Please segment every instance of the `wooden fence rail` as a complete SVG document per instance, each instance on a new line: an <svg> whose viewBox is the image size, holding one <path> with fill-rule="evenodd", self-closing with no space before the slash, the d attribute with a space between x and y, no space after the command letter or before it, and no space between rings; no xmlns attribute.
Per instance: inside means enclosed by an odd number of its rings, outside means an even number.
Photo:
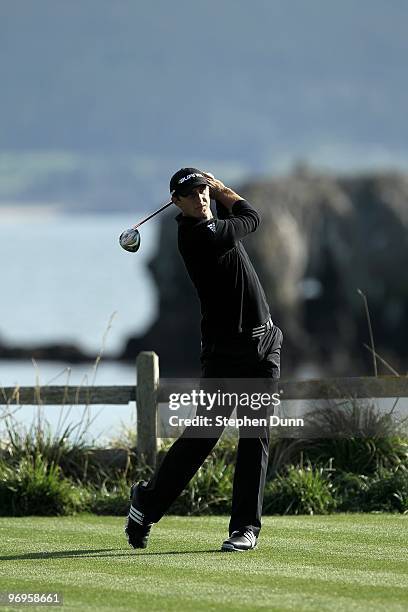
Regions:
<svg viewBox="0 0 408 612"><path fill-rule="evenodd" d="M159 378L159 358L154 352L141 352L136 359L137 384L135 378L135 385L107 386L68 386L6 387L0 388L0 406L27 405L55 405L59 406L70 405L125 405L135 400L137 404L137 429L138 450L145 458L148 464L154 467L157 453L157 407L160 402L168 402L170 393L182 392L186 391L186 384L178 379ZM408 377L388 376L372 377L336 378L320 380L294 381L279 380L279 390L282 400L299 400L357 398L397 398L408 397ZM199 379L188 379L190 387L199 386Z"/></svg>

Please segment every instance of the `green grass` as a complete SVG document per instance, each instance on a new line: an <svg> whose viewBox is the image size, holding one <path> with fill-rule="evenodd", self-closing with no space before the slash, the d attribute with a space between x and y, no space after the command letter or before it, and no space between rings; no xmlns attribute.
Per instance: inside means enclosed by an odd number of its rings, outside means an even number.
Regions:
<svg viewBox="0 0 408 612"><path fill-rule="evenodd" d="M408 610L408 556L407 551L408 517L399 515L360 515L265 517L259 548L247 553L222 553L217 551L226 533L227 517L167 517L154 527L148 549L140 551L129 550L123 534L123 520L115 517L97 517L89 515L60 518L0 518L0 591L38 592L60 591L64 598L63 610L125 610L150 611L175 610L180 611L236 610L373 611Z"/></svg>

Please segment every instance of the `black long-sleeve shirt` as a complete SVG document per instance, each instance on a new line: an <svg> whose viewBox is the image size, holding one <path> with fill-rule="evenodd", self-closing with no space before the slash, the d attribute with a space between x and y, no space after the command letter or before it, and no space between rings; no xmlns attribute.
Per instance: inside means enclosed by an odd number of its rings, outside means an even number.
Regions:
<svg viewBox="0 0 408 612"><path fill-rule="evenodd" d="M256 230L260 222L259 215L249 203L240 199L232 207L232 214L228 214L225 208L217 202L217 212L224 211L224 218L198 219L180 214L176 217L178 224L178 246L190 277L198 292L201 304L201 330L203 339L234 334L251 329L266 322L270 316L269 309L262 286L251 262L241 242L242 238Z"/></svg>

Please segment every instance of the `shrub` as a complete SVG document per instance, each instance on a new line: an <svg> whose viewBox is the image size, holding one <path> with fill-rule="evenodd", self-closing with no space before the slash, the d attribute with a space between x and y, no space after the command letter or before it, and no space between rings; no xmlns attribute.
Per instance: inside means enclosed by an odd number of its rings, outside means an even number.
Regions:
<svg viewBox="0 0 408 612"><path fill-rule="evenodd" d="M394 512L408 513L408 470L401 468L394 471L381 471L370 481L361 501L361 506L364 511L371 511Z"/></svg>
<svg viewBox="0 0 408 612"><path fill-rule="evenodd" d="M53 433L50 425L43 417L39 410L37 420L27 427L22 426L13 420L6 419L5 423L6 427L7 439L3 441L3 458L9 465L16 466L23 460L35 456L40 456L49 464L59 465L64 475L73 479L82 480L97 470L92 461L92 447L85 443L82 435L76 435L75 431L83 425L80 423L68 425L62 432Z"/></svg>
<svg viewBox="0 0 408 612"><path fill-rule="evenodd" d="M230 438L223 438L185 489L169 510L169 514L187 515L202 514L207 515L229 513L232 493L233 470L236 441ZM89 509L96 514L104 514L123 515L127 514L129 506L130 480L126 478L122 478L113 485L105 484L100 488L93 485L90 489L91 500ZM159 463L174 440L163 442L159 456ZM140 464L138 478L131 480L136 481L147 475L148 470Z"/></svg>
<svg viewBox="0 0 408 612"><path fill-rule="evenodd" d="M185 515L204 514L228 514L230 511L230 506L232 493L233 471L233 464L225 461L222 451L209 456L180 496L172 505L170 509L171 514Z"/></svg>
<svg viewBox="0 0 408 612"><path fill-rule="evenodd" d="M84 489L76 487L69 481L61 477L61 469L53 463L49 465L39 454L31 458L23 458L17 466L11 467L3 461L0 465L0 515L5 516L42 515L46 516L71 514L86 509L89 497Z"/></svg>
<svg viewBox="0 0 408 612"><path fill-rule="evenodd" d="M357 474L371 475L381 469L388 469L395 468L401 465L407 465L408 445L407 440L398 436L391 437L361 437L321 439L316 440L305 451L305 457L314 464L326 464L331 458L333 467L337 470Z"/></svg>
<svg viewBox="0 0 408 612"><path fill-rule="evenodd" d="M28 459L34 456L41 456L48 465L54 464L60 467L62 476L77 482L102 486L108 483L113 486L116 482L127 475L135 480L139 478L142 471L144 477L149 471L146 465L137 457L135 452L128 448L107 450L85 442L82 436L77 436L73 433L81 423L69 426L61 433L53 433L50 424L44 419L37 423L33 423L27 428L19 426L15 423L7 423L7 439L2 442L3 449L0 456L9 466L17 467L23 459Z"/></svg>
<svg viewBox="0 0 408 612"><path fill-rule="evenodd" d="M99 515L107 515L124 516L128 513L129 507L130 484L124 479L122 479L110 488L104 485L100 488L92 487L90 489L91 500L90 505L90 511Z"/></svg>
<svg viewBox="0 0 408 612"><path fill-rule="evenodd" d="M374 404L353 399L340 403L330 402L325 408L317 410L308 416L309 439L303 441L303 446L298 444L298 450L302 452L305 459L315 465L326 465L330 459L335 469L349 473L371 475L382 469L394 469L402 465L408 466L408 440L402 424L391 414L382 414Z"/></svg>
<svg viewBox="0 0 408 612"><path fill-rule="evenodd" d="M345 473L335 475L333 482L336 499L338 503L338 510L347 512L370 512L375 511L408 513L408 470L401 466L393 470L382 470L370 476Z"/></svg>
<svg viewBox="0 0 408 612"><path fill-rule="evenodd" d="M369 486L370 479L368 476L345 472L339 472L334 474L333 479L333 491L337 504L337 509L342 512L361 512L363 505L363 498Z"/></svg>
<svg viewBox="0 0 408 612"><path fill-rule="evenodd" d="M325 514L334 509L336 505L332 493L332 485L323 474L323 470L311 467L303 468L290 466L285 474L280 474L267 483L265 490L264 509L264 514Z"/></svg>
<svg viewBox="0 0 408 612"><path fill-rule="evenodd" d="M268 468L268 480L276 476L281 470L290 465L297 463L298 461L303 462L303 456L310 443L309 440L298 439L294 438L283 438L275 436L271 436L270 444Z"/></svg>

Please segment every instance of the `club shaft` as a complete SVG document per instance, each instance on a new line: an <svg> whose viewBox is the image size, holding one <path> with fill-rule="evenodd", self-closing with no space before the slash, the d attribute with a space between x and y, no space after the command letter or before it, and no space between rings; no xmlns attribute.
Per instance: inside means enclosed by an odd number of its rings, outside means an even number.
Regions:
<svg viewBox="0 0 408 612"><path fill-rule="evenodd" d="M170 202L166 204L156 211L132 227L135 229L137 228L162 211L166 208L172 204L171 200Z"/></svg>

